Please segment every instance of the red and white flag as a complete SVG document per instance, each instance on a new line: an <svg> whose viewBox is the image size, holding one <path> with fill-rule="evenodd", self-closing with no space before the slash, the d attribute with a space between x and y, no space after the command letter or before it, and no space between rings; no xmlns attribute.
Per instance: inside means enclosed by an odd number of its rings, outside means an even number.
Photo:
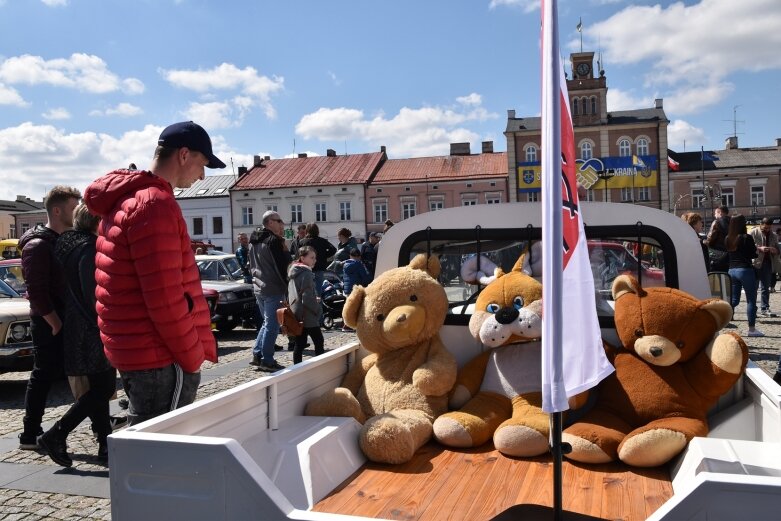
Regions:
<svg viewBox="0 0 781 521"><path fill-rule="evenodd" d="M680 166L679 162L673 159L669 156L668 157L668 166L671 170L675 171L679 171L680 167Z"/></svg>
<svg viewBox="0 0 781 521"><path fill-rule="evenodd" d="M556 0L542 0L542 178L543 310L542 357L543 409L547 412L559 412L569 409L567 399L596 385L614 371L604 352L596 309L595 290L577 191L574 134L569 107L568 94L560 56L557 5Z"/></svg>

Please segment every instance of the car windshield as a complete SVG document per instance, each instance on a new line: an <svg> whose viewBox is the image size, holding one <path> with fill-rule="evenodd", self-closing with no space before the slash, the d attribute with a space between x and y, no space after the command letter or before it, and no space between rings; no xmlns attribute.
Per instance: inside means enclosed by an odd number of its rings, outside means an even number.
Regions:
<svg viewBox="0 0 781 521"><path fill-rule="evenodd" d="M14 265L10 265L0 266L0 280L5 283L19 293L26 293L26 285L22 271L21 265L16 264Z"/></svg>
<svg viewBox="0 0 781 521"><path fill-rule="evenodd" d="M0 279L0 298L18 298L22 296L11 287Z"/></svg>
<svg viewBox="0 0 781 521"><path fill-rule="evenodd" d="M235 257L228 257L223 260L223 264L227 270L235 280L243 280L243 276L242 272L241 267L238 261Z"/></svg>

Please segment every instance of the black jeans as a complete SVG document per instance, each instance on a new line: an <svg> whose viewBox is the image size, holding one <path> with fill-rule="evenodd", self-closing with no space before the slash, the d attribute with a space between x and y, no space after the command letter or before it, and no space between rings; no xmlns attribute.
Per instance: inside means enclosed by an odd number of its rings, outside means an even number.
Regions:
<svg viewBox="0 0 781 521"><path fill-rule="evenodd" d="M296 343L293 354L294 365L302 362L303 351L306 345L307 336L311 337L314 344L315 351L315 355L319 355L324 353L324 338L321 330L319 326L315 327L304 328L302 334L296 337Z"/></svg>
<svg viewBox="0 0 781 521"><path fill-rule="evenodd" d="M93 427L99 439L103 440L112 432L109 413L109 402L116 389L116 370L112 368L108 370L94 374L86 375L89 382L89 390L80 397L59 420L61 430L67 434L71 432L87 417L91 419Z"/></svg>
<svg viewBox="0 0 781 521"><path fill-rule="evenodd" d="M64 379L63 360L63 340L62 331L53 337L51 328L43 318L38 316L31 316L31 328L34 350L34 365L28 381L25 398L25 414L23 420L24 435L36 436L40 430L49 391L53 382Z"/></svg>
<svg viewBox="0 0 781 521"><path fill-rule="evenodd" d="M128 416L128 425L134 425L194 402L201 377L200 373L186 373L176 363L161 368L133 371L120 371L123 386L129 401Z"/></svg>

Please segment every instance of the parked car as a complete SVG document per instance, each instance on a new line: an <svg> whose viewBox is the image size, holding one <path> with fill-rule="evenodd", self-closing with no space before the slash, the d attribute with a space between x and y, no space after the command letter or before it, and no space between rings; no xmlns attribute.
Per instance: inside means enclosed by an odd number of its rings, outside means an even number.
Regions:
<svg viewBox="0 0 781 521"><path fill-rule="evenodd" d="M640 262L640 272L638 276L638 258L620 242L588 240L588 247L595 287L599 291L609 291L615 278L622 274L630 274L640 279L643 287L658 287L665 286L664 270L649 265L645 262Z"/></svg>
<svg viewBox="0 0 781 521"><path fill-rule="evenodd" d="M21 252L18 248L18 243L19 239L2 239L0 242L0 253L3 259L21 258Z"/></svg>
<svg viewBox="0 0 781 521"><path fill-rule="evenodd" d="M245 322L254 322L256 302L252 285L244 282L240 266L235 256L231 254L218 255L210 254L208 255L196 255L196 264L200 272L203 290L215 290L218 294L217 302L212 315L212 321L218 331L229 331Z"/></svg>
<svg viewBox="0 0 781 521"><path fill-rule="evenodd" d="M14 290L22 295L26 294L26 285L22 271L21 262L21 258L12 258L10 259L0 261L0 280L11 286Z"/></svg>
<svg viewBox="0 0 781 521"><path fill-rule="evenodd" d="M0 373L15 371L28 371L32 369L33 363L33 353L29 302L5 282L0 281Z"/></svg>

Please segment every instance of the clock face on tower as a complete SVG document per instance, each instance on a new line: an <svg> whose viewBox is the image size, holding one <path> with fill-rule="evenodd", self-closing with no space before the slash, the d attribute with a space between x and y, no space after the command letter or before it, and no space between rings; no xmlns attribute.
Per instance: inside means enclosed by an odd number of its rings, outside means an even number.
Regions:
<svg viewBox="0 0 781 521"><path fill-rule="evenodd" d="M576 67L576 71L578 75L579 76L584 77L588 75L590 71L591 68L589 64L584 62L580 62Z"/></svg>

